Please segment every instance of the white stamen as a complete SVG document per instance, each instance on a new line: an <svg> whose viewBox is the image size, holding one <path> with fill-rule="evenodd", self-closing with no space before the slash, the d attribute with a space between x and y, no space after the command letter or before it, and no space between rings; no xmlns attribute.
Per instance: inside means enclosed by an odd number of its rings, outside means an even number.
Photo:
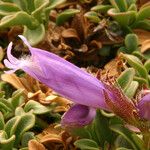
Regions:
<svg viewBox="0 0 150 150"><path fill-rule="evenodd" d="M31 68L31 72L33 69L35 73L36 71L39 75L43 76L42 70L39 65L38 63L37 65L37 62L33 60L33 57L28 55L26 55L22 56L19 60L19 65L18 65L20 69L23 68L27 67Z"/></svg>

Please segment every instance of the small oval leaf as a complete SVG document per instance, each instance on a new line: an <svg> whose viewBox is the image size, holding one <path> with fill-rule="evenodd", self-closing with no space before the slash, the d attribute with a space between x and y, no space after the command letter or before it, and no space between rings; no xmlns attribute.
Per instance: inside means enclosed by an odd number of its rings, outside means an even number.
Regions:
<svg viewBox="0 0 150 150"><path fill-rule="evenodd" d="M56 23L57 25L61 25L62 24L74 15L80 12L80 10L76 9L68 9L59 14L57 18L56 19Z"/></svg>

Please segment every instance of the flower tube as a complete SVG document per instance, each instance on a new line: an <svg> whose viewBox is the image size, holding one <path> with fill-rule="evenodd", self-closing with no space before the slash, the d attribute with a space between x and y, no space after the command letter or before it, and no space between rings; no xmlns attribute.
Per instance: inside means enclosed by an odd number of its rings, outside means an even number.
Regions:
<svg viewBox="0 0 150 150"><path fill-rule="evenodd" d="M75 124L76 122L80 122L79 125L90 122L95 115L95 108L99 108L107 110L108 108L106 105L103 93L104 88L105 90L104 84L97 79L81 69L60 57L54 54L37 48L31 47L27 40L21 35L19 36L27 47L28 47L31 54L30 56L23 57L19 59L18 59L11 55L12 43L10 43L7 49L7 53L8 61L6 58L4 61L5 65L12 70L6 71L6 73L12 73L19 69L21 69L34 78L45 84L61 95L69 99L78 105L72 106L75 108L70 109L70 111L74 111L76 109L81 112L80 116L84 115L84 117L87 113L87 116L83 118L89 121L79 121L77 116L73 114L74 119L74 121L72 117L72 121L71 124ZM66 113L63 118L64 120L68 115L70 119L70 115ZM67 123L67 120L63 122ZM69 124L69 119L68 122Z"/></svg>

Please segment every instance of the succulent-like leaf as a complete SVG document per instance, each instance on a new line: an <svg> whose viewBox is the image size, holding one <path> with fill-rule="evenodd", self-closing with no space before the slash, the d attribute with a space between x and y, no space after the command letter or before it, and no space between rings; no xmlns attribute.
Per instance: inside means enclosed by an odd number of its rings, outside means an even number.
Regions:
<svg viewBox="0 0 150 150"><path fill-rule="evenodd" d="M16 5L12 3L0 3L0 15L3 16L10 15L17 12L18 11L20 11L20 8Z"/></svg>
<svg viewBox="0 0 150 150"><path fill-rule="evenodd" d="M140 59L135 56L127 54L123 54L122 56L126 59L130 66L132 66L138 73L140 77L142 77L147 80L148 76L147 70L146 70L144 66L140 60Z"/></svg>
<svg viewBox="0 0 150 150"><path fill-rule="evenodd" d="M144 20L142 20L137 22L137 21L132 25L130 26L133 28L139 28L150 31L150 20L146 19Z"/></svg>
<svg viewBox="0 0 150 150"><path fill-rule="evenodd" d="M29 140L36 138L34 137L34 133L32 132L26 132L22 135L21 142L22 147L28 147L28 144Z"/></svg>
<svg viewBox="0 0 150 150"><path fill-rule="evenodd" d="M12 150L13 149L13 145L15 141L15 135L14 135L9 138L7 138L7 135L5 131L1 130L0 131L0 148L3 150Z"/></svg>
<svg viewBox="0 0 150 150"><path fill-rule="evenodd" d="M35 28L37 25L38 24L34 18L33 18L25 12L21 11L20 11L16 13L15 14L6 16L2 18L0 24L0 28L5 28L17 25L25 25L30 28L34 28L33 27Z"/></svg>
<svg viewBox="0 0 150 150"><path fill-rule="evenodd" d="M90 21L95 23L99 23L101 19L99 17L97 13L93 11L91 11L84 14L84 16L90 20Z"/></svg>
<svg viewBox="0 0 150 150"><path fill-rule="evenodd" d="M79 139L81 140L77 140L74 144L74 145L82 150L99 150L98 144L94 141L90 139Z"/></svg>
<svg viewBox="0 0 150 150"><path fill-rule="evenodd" d="M112 130L120 135L122 135L131 145L133 149L137 150L141 150L142 145L143 146L142 142L143 143L141 139L134 133L133 133L129 130L121 125L111 125L110 128ZM135 136L137 141L137 138L139 142L140 140L141 145L139 144L135 141Z"/></svg>
<svg viewBox="0 0 150 150"><path fill-rule="evenodd" d="M24 114L26 115L22 115L20 120L18 124L15 132L13 133L17 136L16 137L15 143L16 145L20 142L22 134L24 133L33 127L35 123L35 116L31 114Z"/></svg>
<svg viewBox="0 0 150 150"><path fill-rule="evenodd" d="M41 22L42 22L42 18L44 14L44 9L47 5L48 7L49 1L50 0L34 0L35 9L32 13L33 18L34 17Z"/></svg>
<svg viewBox="0 0 150 150"><path fill-rule="evenodd" d="M93 7L92 6L91 11L101 12L99 13L105 13L110 9L113 7L110 5L97 5Z"/></svg>
<svg viewBox="0 0 150 150"><path fill-rule="evenodd" d="M15 144L16 145L20 142L22 134L24 133L34 126L35 122L35 116L31 114L27 113L29 114L25 114L20 116L16 116L8 121L5 126L5 130L8 136L9 137L13 135L17 136L16 137Z"/></svg>
<svg viewBox="0 0 150 150"><path fill-rule="evenodd" d="M136 4L136 2L137 0L126 0L128 6L129 8L132 4Z"/></svg>
<svg viewBox="0 0 150 150"><path fill-rule="evenodd" d="M13 4L14 3L22 10L26 12L28 12L28 9L27 0L20 0L22 1L18 0L13 0Z"/></svg>
<svg viewBox="0 0 150 150"><path fill-rule="evenodd" d="M129 8L128 7L128 11L137 11L137 7L136 4L131 4Z"/></svg>
<svg viewBox="0 0 150 150"><path fill-rule="evenodd" d="M56 19L56 23L57 25L61 25L62 24L74 15L80 12L80 10L76 9L68 9L64 11L58 15Z"/></svg>
<svg viewBox="0 0 150 150"><path fill-rule="evenodd" d="M136 11L132 11L122 12L118 12L116 9L112 8L113 9L109 9L107 13L109 14L107 15L109 15L115 19L121 26L125 26L129 25L135 21L136 17Z"/></svg>
<svg viewBox="0 0 150 150"><path fill-rule="evenodd" d="M150 70L150 59L148 59L144 64L145 69L146 67L147 72L149 72Z"/></svg>
<svg viewBox="0 0 150 150"><path fill-rule="evenodd" d="M148 83L149 82L145 79L144 78L135 76L134 79L134 80L140 82L138 83L142 85L143 84L147 85Z"/></svg>
<svg viewBox="0 0 150 150"><path fill-rule="evenodd" d="M141 8L138 13L137 16L137 21L145 19L150 17L150 2L148 6L147 4L146 6Z"/></svg>
<svg viewBox="0 0 150 150"><path fill-rule="evenodd" d="M45 28L43 24L40 25L32 30L26 27L24 27L24 31L23 34L28 40L31 45L35 45L42 41L45 36Z"/></svg>
<svg viewBox="0 0 150 150"><path fill-rule="evenodd" d="M3 115L0 111L0 130L3 130L5 124Z"/></svg>
<svg viewBox="0 0 150 150"><path fill-rule="evenodd" d="M21 107L17 107L15 110L15 116L20 116L25 114L25 112L23 108Z"/></svg>
<svg viewBox="0 0 150 150"><path fill-rule="evenodd" d="M49 11L62 4L63 3L67 1L65 0L51 0L50 3L49 7L46 8L46 11Z"/></svg>
<svg viewBox="0 0 150 150"><path fill-rule="evenodd" d="M135 74L135 70L132 68L127 68L124 72L123 71L119 77L118 77L117 81L119 85L120 85L123 90L124 90L129 87L129 86L133 80L133 78Z"/></svg>
<svg viewBox="0 0 150 150"><path fill-rule="evenodd" d="M14 133L21 118L18 116L11 118L5 125L5 130L9 138L10 137L14 134Z"/></svg>
<svg viewBox="0 0 150 150"><path fill-rule="evenodd" d="M131 53L136 50L137 50L138 46L138 38L136 34L128 34L125 38L125 44L127 53Z"/></svg>
<svg viewBox="0 0 150 150"><path fill-rule="evenodd" d="M129 87L124 90L125 96L126 94L129 98L133 98L133 97L136 93L137 90L139 86L139 83L136 81L132 81L130 85L128 86Z"/></svg>
<svg viewBox="0 0 150 150"><path fill-rule="evenodd" d="M28 111L33 110L33 113L36 114L44 114L50 112L50 108L42 105L42 104L39 103L33 100L31 100L27 102L24 108L25 112L30 112Z"/></svg>
<svg viewBox="0 0 150 150"><path fill-rule="evenodd" d="M126 0L120 0L122 1L114 0L110 0L111 3L118 11L123 12L127 11L127 4Z"/></svg>
<svg viewBox="0 0 150 150"><path fill-rule="evenodd" d="M24 100L23 91L25 90L22 89L20 89L18 90L13 93L11 98L9 99L11 103L14 108L14 109L19 106L23 104L25 101Z"/></svg>
<svg viewBox="0 0 150 150"><path fill-rule="evenodd" d="M97 137L98 142L97 143L102 147L104 147L104 143L107 141L109 143L111 143L113 139L112 136L113 138L112 132L109 128L109 119L105 117L101 114L100 110L97 110L97 114L95 119L92 125L94 127L92 128L95 132L95 137L96 135L95 139ZM93 139L93 136L92 137Z"/></svg>

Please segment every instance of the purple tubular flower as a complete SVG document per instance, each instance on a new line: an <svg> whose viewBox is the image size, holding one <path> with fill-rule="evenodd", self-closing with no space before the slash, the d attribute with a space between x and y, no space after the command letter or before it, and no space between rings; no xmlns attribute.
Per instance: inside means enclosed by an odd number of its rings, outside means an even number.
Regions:
<svg viewBox="0 0 150 150"><path fill-rule="evenodd" d="M82 114L78 116L80 117L83 113L84 115L84 109L87 114L87 110L88 112L87 117L86 115L85 120L88 120L88 117L90 118L89 120L91 120L91 116L94 116L93 109L92 111L87 107L95 108L99 108L107 110L108 108L106 105L105 100L103 95L103 91L105 88L103 84L97 79L69 62L58 56L52 53L36 48L31 47L27 40L22 36L21 35L19 36L27 46L28 47L31 54L31 56L27 56L19 59L16 58L11 55L12 43L10 43L7 49L7 52L8 60L5 59L4 62L7 67L11 69L10 71L7 71L7 73L12 73L19 69L21 69L36 79L45 84L54 90L61 95L80 105L74 105L74 108L71 108L70 111L72 111L75 109L79 110L79 108L81 108L81 112ZM75 112L72 117L75 117L76 121L79 122L80 118L76 117ZM63 118L64 119L68 117L70 118L70 114L66 113ZM83 121L84 118L82 118L80 123L78 124L86 123L86 121ZM73 120L72 123L75 124L75 120ZM81 107L80 104L85 106ZM69 111L67 112L70 113Z"/></svg>
<svg viewBox="0 0 150 150"><path fill-rule="evenodd" d="M71 127L80 127L88 124L91 123L96 114L96 112L94 108L91 108L87 106L78 104L75 104L75 105L71 107L67 113L65 113L61 122L62 126L66 126L69 125Z"/></svg>
<svg viewBox="0 0 150 150"><path fill-rule="evenodd" d="M139 102L137 108L138 106L139 112L139 113L142 119L143 118L149 120L150 120L150 94L148 94L144 96Z"/></svg>

